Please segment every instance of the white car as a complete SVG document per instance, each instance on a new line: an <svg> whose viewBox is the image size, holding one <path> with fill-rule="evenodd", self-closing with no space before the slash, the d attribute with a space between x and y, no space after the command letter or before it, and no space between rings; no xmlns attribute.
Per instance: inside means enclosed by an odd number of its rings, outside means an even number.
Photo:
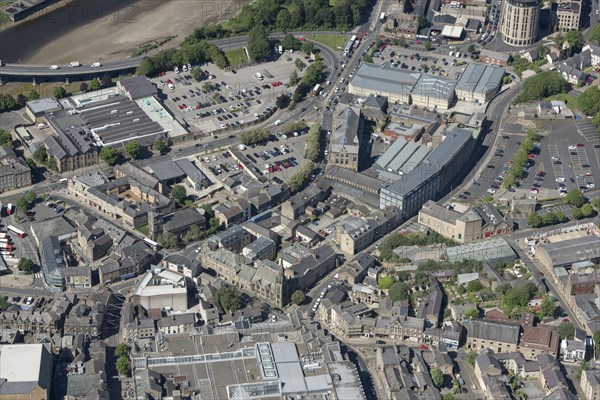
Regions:
<svg viewBox="0 0 600 400"><path fill-rule="evenodd" d="M567 196L567 192L563 191L562 191L558 194L562 197L563 197Z"/></svg>
<svg viewBox="0 0 600 400"><path fill-rule="evenodd" d="M570 150L575 150L577 147L574 145L572 145L567 148Z"/></svg>
<svg viewBox="0 0 600 400"><path fill-rule="evenodd" d="M591 183L589 183L585 186L589 189L591 189L595 188L595 184Z"/></svg>
<svg viewBox="0 0 600 400"><path fill-rule="evenodd" d="M487 191L488 194L495 194L496 192L496 190L492 188L489 188Z"/></svg>
<svg viewBox="0 0 600 400"><path fill-rule="evenodd" d="M560 157L554 156L550 158L552 159L550 160L555 161L559 161L560 159Z"/></svg>
<svg viewBox="0 0 600 400"><path fill-rule="evenodd" d="M556 177L556 182L563 183L565 182L565 178L563 177L558 177L557 179Z"/></svg>

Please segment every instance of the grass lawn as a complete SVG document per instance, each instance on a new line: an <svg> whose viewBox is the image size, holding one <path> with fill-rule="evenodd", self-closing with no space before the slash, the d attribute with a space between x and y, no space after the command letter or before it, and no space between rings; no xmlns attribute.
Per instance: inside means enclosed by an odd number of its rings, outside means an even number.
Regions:
<svg viewBox="0 0 600 400"><path fill-rule="evenodd" d="M332 34L330 35L304 35L304 37L308 39L313 40L331 48L334 50L343 49L349 39L348 35L336 34Z"/></svg>
<svg viewBox="0 0 600 400"><path fill-rule="evenodd" d="M242 64L246 62L246 58L245 55L243 48L239 48L239 49L230 50L225 52L225 55L231 65L237 65Z"/></svg>
<svg viewBox="0 0 600 400"><path fill-rule="evenodd" d="M579 110L577 98L571 95L567 94L559 94L546 98L545 101L556 100L560 100L564 102L568 107L572 109L572 111L575 111L575 109Z"/></svg>

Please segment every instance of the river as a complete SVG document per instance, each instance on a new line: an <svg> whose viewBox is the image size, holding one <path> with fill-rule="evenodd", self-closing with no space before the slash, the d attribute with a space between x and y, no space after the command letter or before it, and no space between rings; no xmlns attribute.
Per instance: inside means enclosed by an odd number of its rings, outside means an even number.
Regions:
<svg viewBox="0 0 600 400"><path fill-rule="evenodd" d="M236 12L248 0L222 1L188 0L71 0L63 5L44 10L24 21L0 31L0 60L9 63L34 63L57 64L77 60L85 63L113 58L130 56L131 52L141 45L155 40L160 41L176 36L164 46L171 47L177 45L195 26L228 18Z"/></svg>

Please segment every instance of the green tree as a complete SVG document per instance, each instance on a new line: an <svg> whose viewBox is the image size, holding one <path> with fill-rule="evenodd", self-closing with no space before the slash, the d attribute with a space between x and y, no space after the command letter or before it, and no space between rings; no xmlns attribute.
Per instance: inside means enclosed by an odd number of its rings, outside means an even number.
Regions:
<svg viewBox="0 0 600 400"><path fill-rule="evenodd" d="M583 374L583 371L589 370L590 368L589 364L585 361L582 361L578 367L577 371L576 372L576 376L579 380Z"/></svg>
<svg viewBox="0 0 600 400"><path fill-rule="evenodd" d="M558 223L558 219L556 215L552 212L549 212L542 217L542 222L544 226L553 225Z"/></svg>
<svg viewBox="0 0 600 400"><path fill-rule="evenodd" d="M392 301L396 301L407 300L409 297L409 290L408 285L404 282L394 282L389 289L389 297Z"/></svg>
<svg viewBox="0 0 600 400"><path fill-rule="evenodd" d="M306 298L305 293L300 290L296 290L296 291L292 293L291 298L292 302L297 305L299 306L304 303L304 302Z"/></svg>
<svg viewBox="0 0 600 400"><path fill-rule="evenodd" d="M600 89L596 86L590 86L580 95L577 101L578 106L582 112L589 116L593 116L600 112Z"/></svg>
<svg viewBox="0 0 600 400"><path fill-rule="evenodd" d="M85 82L81 82L79 87L81 92L87 92L89 88L89 85Z"/></svg>
<svg viewBox="0 0 600 400"><path fill-rule="evenodd" d="M0 296L0 311L3 311L7 309L11 304L6 296Z"/></svg>
<svg viewBox="0 0 600 400"><path fill-rule="evenodd" d="M276 98L275 103L278 108L283 110L284 109L288 107L290 101L290 97L286 94L281 94Z"/></svg>
<svg viewBox="0 0 600 400"><path fill-rule="evenodd" d="M124 376L128 376L130 372L130 362L129 358L125 356L120 356L117 360L116 364L117 370L119 374Z"/></svg>
<svg viewBox="0 0 600 400"><path fill-rule="evenodd" d="M25 195L25 199L29 205L33 205L35 202L37 198L37 197L36 193L32 191L28 191Z"/></svg>
<svg viewBox="0 0 600 400"><path fill-rule="evenodd" d="M43 146L39 146L33 153L33 159L41 164L44 164L48 158L48 153L46 152L46 148Z"/></svg>
<svg viewBox="0 0 600 400"><path fill-rule="evenodd" d="M303 77L302 78L301 82L308 86L309 88L313 86L321 80L324 67L323 63L320 61L316 61L307 67Z"/></svg>
<svg viewBox="0 0 600 400"><path fill-rule="evenodd" d="M132 159L136 160L142 157L144 150L143 148L138 141L134 140L127 142L125 146L125 151L128 156Z"/></svg>
<svg viewBox="0 0 600 400"><path fill-rule="evenodd" d="M186 188L180 185L176 185L172 187L171 192L172 197L179 203L182 204L187 196Z"/></svg>
<svg viewBox="0 0 600 400"><path fill-rule="evenodd" d="M378 278L378 287L381 289L390 289L391 287L396 281L391 275L385 275L387 276L382 276Z"/></svg>
<svg viewBox="0 0 600 400"><path fill-rule="evenodd" d="M596 24L591 30L588 38L589 42L594 42L598 45L600 45L600 24Z"/></svg>
<svg viewBox="0 0 600 400"><path fill-rule="evenodd" d="M23 107L25 104L27 100L26 96L24 94L20 93L17 95L16 102L19 107Z"/></svg>
<svg viewBox="0 0 600 400"><path fill-rule="evenodd" d="M118 161L120 155L119 151L114 148L106 146L100 150L99 154L99 158L105 162L110 166L114 166Z"/></svg>
<svg viewBox="0 0 600 400"><path fill-rule="evenodd" d="M572 211L572 215L574 219L579 220L584 218L584 216L580 208L576 208Z"/></svg>
<svg viewBox="0 0 600 400"><path fill-rule="evenodd" d="M567 222L568 218L567 217L563 212L559 211L558 211L554 213L558 222L558 223L562 223Z"/></svg>
<svg viewBox="0 0 600 400"><path fill-rule="evenodd" d="M173 250L179 248L179 239L173 234L169 232L165 232L158 237L157 241L162 247Z"/></svg>
<svg viewBox="0 0 600 400"><path fill-rule="evenodd" d="M258 25L249 32L248 39L248 45L247 47L249 55L252 60L259 61L267 59L271 55L272 49L265 30L262 26Z"/></svg>
<svg viewBox="0 0 600 400"><path fill-rule="evenodd" d="M107 74L106 74L101 77L101 82L100 80L102 87L104 87L105 88L113 86L113 82L111 76Z"/></svg>
<svg viewBox="0 0 600 400"><path fill-rule="evenodd" d="M96 78L92 80L91 80L88 86L88 89L91 91L99 90L100 89L102 85L100 81Z"/></svg>
<svg viewBox="0 0 600 400"><path fill-rule="evenodd" d="M591 204L589 203L585 203L581 208L581 212L583 217L586 218L590 217L594 214L594 210Z"/></svg>
<svg viewBox="0 0 600 400"><path fill-rule="evenodd" d="M467 48L467 52L469 53L473 53L475 51L475 47L474 44L469 44L469 46Z"/></svg>
<svg viewBox="0 0 600 400"><path fill-rule="evenodd" d="M561 339L573 339L575 331L575 326L573 323L569 322L563 322L565 323L561 323L558 327L558 332Z"/></svg>
<svg viewBox="0 0 600 400"><path fill-rule="evenodd" d="M241 308L241 303L239 294L236 288L232 286L222 287L217 290L216 294L222 307L225 312L235 312Z"/></svg>
<svg viewBox="0 0 600 400"><path fill-rule="evenodd" d="M423 286L429 283L429 278L427 274L421 269L418 269L415 274L413 280L415 285L418 286Z"/></svg>
<svg viewBox="0 0 600 400"><path fill-rule="evenodd" d="M366 63L373 63L374 61L373 62L373 57L371 55L367 54L362 57L362 61Z"/></svg>
<svg viewBox="0 0 600 400"><path fill-rule="evenodd" d="M23 197L19 197L15 202L16 207L21 210L21 211L24 215L28 210L28 204L25 198Z"/></svg>
<svg viewBox="0 0 600 400"><path fill-rule="evenodd" d="M36 166L35 162L32 158L28 157L24 159L28 167L33 170L37 167Z"/></svg>
<svg viewBox="0 0 600 400"><path fill-rule="evenodd" d="M442 400L455 400L455 396L454 395L450 393L447 393L442 395Z"/></svg>
<svg viewBox="0 0 600 400"><path fill-rule="evenodd" d="M583 195L578 189L574 189L570 191L569 191L565 197L564 201L565 203L570 204L576 207L580 207L584 205L587 201L587 200Z"/></svg>
<svg viewBox="0 0 600 400"><path fill-rule="evenodd" d="M290 72L289 82L290 80L290 85L295 86L300 80L300 79L296 70L292 70L291 74Z"/></svg>
<svg viewBox="0 0 600 400"><path fill-rule="evenodd" d="M541 99L562 93L566 93L569 88L568 84L560 74L556 71L545 71L539 73L525 81L520 94L515 100L515 103L523 103L528 101Z"/></svg>
<svg viewBox="0 0 600 400"><path fill-rule="evenodd" d="M311 55L314 51L314 45L313 43L309 41L304 41L306 42L302 43L301 51L307 54L307 55Z"/></svg>
<svg viewBox="0 0 600 400"><path fill-rule="evenodd" d="M0 129L0 146L5 146L10 148L14 148L14 145L11 134L3 129Z"/></svg>
<svg viewBox="0 0 600 400"><path fill-rule="evenodd" d="M0 94L0 112L10 111L11 110L15 109L16 105L16 102L13 96L9 94Z"/></svg>
<svg viewBox="0 0 600 400"><path fill-rule="evenodd" d="M513 288L509 289L501 298L501 303L504 310L506 314L511 315L517 310L521 308L526 307L530 299L535 292L537 288L532 283L528 282L523 285Z"/></svg>
<svg viewBox="0 0 600 400"><path fill-rule="evenodd" d="M194 80L195 79L197 81L201 81L205 79L206 77L206 75L203 70L199 67L196 67L192 70L191 74Z"/></svg>
<svg viewBox="0 0 600 400"><path fill-rule="evenodd" d="M467 287L467 291L471 293L476 292L477 292L483 288L483 286L479 280L476 280L468 282Z"/></svg>
<svg viewBox="0 0 600 400"><path fill-rule="evenodd" d="M475 307L473 307L471 308L465 312L465 317L470 319L474 319L479 318L480 312L479 314L479 310Z"/></svg>
<svg viewBox="0 0 600 400"><path fill-rule="evenodd" d="M432 45L430 41L428 41L423 44L423 45L425 49L425 50L429 51L432 47Z"/></svg>
<svg viewBox="0 0 600 400"><path fill-rule="evenodd" d="M27 97L28 101L38 100L40 98L39 94L36 90L32 89L29 93L28 91Z"/></svg>
<svg viewBox="0 0 600 400"><path fill-rule="evenodd" d="M265 129L254 129L247 131L241 133L240 138L241 143L247 146L264 142L270 137L270 132Z"/></svg>
<svg viewBox="0 0 600 400"><path fill-rule="evenodd" d="M296 51L301 49L302 47L302 42L298 39L292 34L288 34L286 35L285 35L280 44L281 44L282 48L286 50L290 49Z"/></svg>
<svg viewBox="0 0 600 400"><path fill-rule="evenodd" d="M306 67L306 65L300 58L296 58L298 59L295 59L294 63L297 69L301 71Z"/></svg>
<svg viewBox="0 0 600 400"><path fill-rule="evenodd" d="M596 353L597 357L600 353L600 331L595 331L592 338L593 340Z"/></svg>
<svg viewBox="0 0 600 400"><path fill-rule="evenodd" d="M314 169L314 162L310 161L288 181L287 184L291 192L295 192L302 188L305 184L312 173Z"/></svg>
<svg viewBox="0 0 600 400"><path fill-rule="evenodd" d="M438 388L442 386L444 381L444 377L442 372L439 368L435 367L434 367L430 369L431 375L431 377L434 384Z"/></svg>
<svg viewBox="0 0 600 400"><path fill-rule="evenodd" d="M474 367L475 363L475 361L478 355L477 352L473 351L471 351L465 355L465 359L470 365Z"/></svg>
<svg viewBox="0 0 600 400"><path fill-rule="evenodd" d="M130 346L125 343L121 343L116 346L114 354L118 357L122 357L123 356L128 357L131 349Z"/></svg>
<svg viewBox="0 0 600 400"><path fill-rule="evenodd" d="M185 234L184 239L185 242L188 243L198 240L202 235L202 233L198 225L192 225Z"/></svg>
<svg viewBox="0 0 600 400"><path fill-rule="evenodd" d="M556 306L555 302L551 297L546 295L543 299L540 305L540 312L543 317L551 317L555 315L556 310Z"/></svg>
<svg viewBox="0 0 600 400"><path fill-rule="evenodd" d="M159 138L154 144L153 146L155 150L162 154L166 149L167 146L165 141L163 138Z"/></svg>
<svg viewBox="0 0 600 400"><path fill-rule="evenodd" d="M65 97L66 97L67 93L65 88L61 86L60 86L53 88L53 96L57 99L61 99Z"/></svg>
<svg viewBox="0 0 600 400"><path fill-rule="evenodd" d="M529 215L528 220L528 224L534 228L537 228L542 226L543 224L543 220L541 216L536 212L534 212Z"/></svg>
<svg viewBox="0 0 600 400"><path fill-rule="evenodd" d="M21 272L27 275L29 275L33 273L35 265L32 260L22 257L19 261L17 265L17 269Z"/></svg>

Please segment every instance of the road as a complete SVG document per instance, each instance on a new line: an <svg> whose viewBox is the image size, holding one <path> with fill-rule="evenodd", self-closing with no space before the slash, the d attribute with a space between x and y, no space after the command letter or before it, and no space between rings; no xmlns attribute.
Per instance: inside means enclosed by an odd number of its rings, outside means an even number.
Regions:
<svg viewBox="0 0 600 400"><path fill-rule="evenodd" d="M90 65L82 65L78 67L71 67L68 65L58 65L59 69L50 69L50 65L5 64L0 67L0 76L23 77L44 77L48 78L57 77L69 77L85 75L93 75L128 70L136 68L147 55L140 56L102 62L101 67L93 67ZM234 49L247 46L248 36L237 36L211 41L223 50ZM334 34L337 32L310 31L305 32L294 32L295 35L327 35ZM316 47L329 56L336 54L330 49L314 41ZM279 32L269 34L272 38L277 39L281 38L286 34Z"/></svg>

